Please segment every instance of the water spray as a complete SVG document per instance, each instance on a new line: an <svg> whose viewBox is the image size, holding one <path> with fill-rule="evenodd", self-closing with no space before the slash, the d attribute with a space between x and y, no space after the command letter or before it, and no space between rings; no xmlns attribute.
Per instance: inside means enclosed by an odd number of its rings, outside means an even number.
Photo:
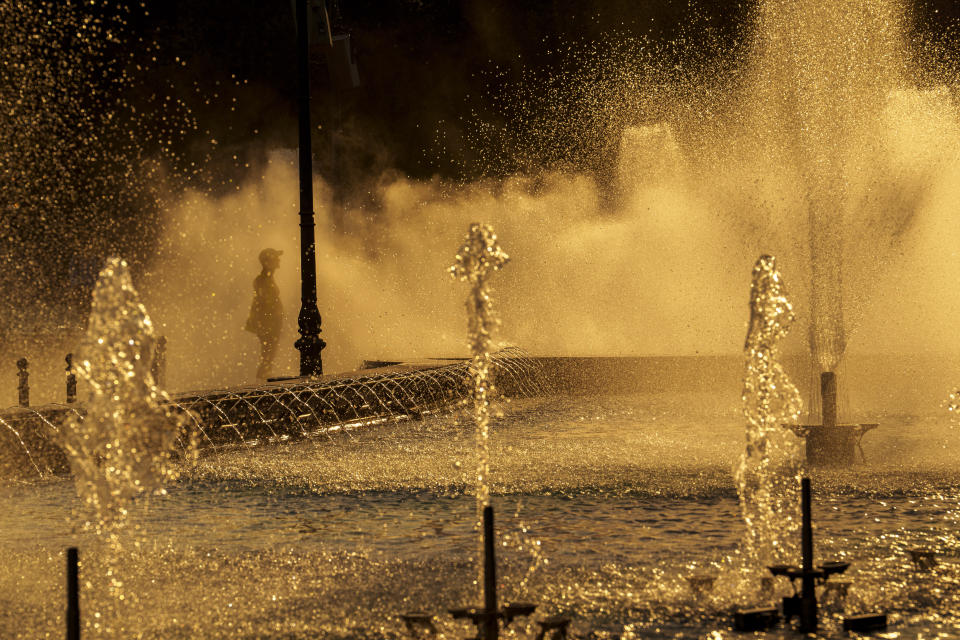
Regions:
<svg viewBox="0 0 960 640"><path fill-rule="evenodd" d="M750 298L750 321L745 343L745 374L742 398L744 414L747 420L746 447L734 472L747 531L745 546L748 554L757 567L782 562L793 555L794 534L801 523L797 495L802 459L799 439L784 425L797 423L802 405L799 393L788 377L781 362L780 343L787 334L794 320L793 307L786 294L784 283L773 256L762 255L753 268Z"/></svg>
<svg viewBox="0 0 960 640"><path fill-rule="evenodd" d="M145 492L162 491L165 482L177 475L172 455L183 425L183 417L170 409L170 399L154 382L150 369L156 341L153 324L133 286L126 261L112 257L103 269L94 290L89 326L80 347L75 372L90 386L91 396L84 406L86 414L72 414L60 432L61 445L68 456L79 495L90 511L90 523L97 531L114 533L124 520L131 502Z"/></svg>
<svg viewBox="0 0 960 640"><path fill-rule="evenodd" d="M478 459L476 482L477 510L478 522L482 519L484 508L490 505L489 488L489 453L488 449L490 404L494 391L491 369L491 355L492 335L497 322L493 312L493 306L488 279L492 273L499 270L509 261L509 257L498 244L496 235L490 225L473 223L463 245L455 257L456 262L450 269L451 276L470 285L470 291L466 301L468 321L468 337L472 360L473 396L473 413L476 426L476 440Z"/></svg>
<svg viewBox="0 0 960 640"><path fill-rule="evenodd" d="M481 545L482 568L481 576L484 604L482 609L465 608L451 609L450 613L455 619L468 618L478 627L478 638L485 640L497 640L501 618L507 626L515 617L532 615L537 605L529 603L511 603L500 610L497 595L494 515L490 500L489 477L489 430L490 402L494 392L491 365L492 334L497 322L494 314L488 279L492 272L500 270L509 260L509 256L503 251L491 226L478 223L473 223L450 271L454 278L470 284L470 291L466 303L468 314L468 335L472 358L473 404L478 458L476 495L479 520L482 528Z"/></svg>
<svg viewBox="0 0 960 640"><path fill-rule="evenodd" d="M473 411L476 428L476 442L478 459L476 477L477 514L482 522L482 580L485 608L481 616L475 620L483 638L493 640L498 637L498 609L497 605L493 515L489 492L489 416L493 385L490 368L490 354L493 330L496 324L488 280L491 273L499 270L509 261L509 256L503 251L491 226L473 222L463 245L456 255L456 263L450 269L451 276L471 285L466 303L468 319L468 336L472 359L473 389Z"/></svg>

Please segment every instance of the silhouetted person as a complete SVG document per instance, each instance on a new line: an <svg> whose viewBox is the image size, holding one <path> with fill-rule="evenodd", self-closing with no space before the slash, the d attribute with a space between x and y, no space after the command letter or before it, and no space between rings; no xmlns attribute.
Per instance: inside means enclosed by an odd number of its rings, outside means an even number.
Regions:
<svg viewBox="0 0 960 640"><path fill-rule="evenodd" d="M262 266L261 272L254 280L254 297L245 329L256 334L260 342L261 350L259 364L256 374L257 382L264 382L270 377L284 318L279 289L273 277L273 273L279 266L279 258L284 252L268 248L260 252L259 259Z"/></svg>

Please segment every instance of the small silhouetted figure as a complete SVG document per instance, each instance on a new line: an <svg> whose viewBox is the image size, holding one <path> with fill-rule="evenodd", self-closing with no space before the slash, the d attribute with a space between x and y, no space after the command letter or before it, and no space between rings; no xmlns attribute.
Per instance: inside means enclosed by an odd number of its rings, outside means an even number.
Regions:
<svg viewBox="0 0 960 640"><path fill-rule="evenodd" d="M256 377L258 382L265 382L270 376L284 319L279 289L273 277L273 273L279 266L279 261L282 251L268 248L260 252L259 259L262 266L261 272L254 280L254 297L245 327L246 330L256 334L260 342L261 352Z"/></svg>

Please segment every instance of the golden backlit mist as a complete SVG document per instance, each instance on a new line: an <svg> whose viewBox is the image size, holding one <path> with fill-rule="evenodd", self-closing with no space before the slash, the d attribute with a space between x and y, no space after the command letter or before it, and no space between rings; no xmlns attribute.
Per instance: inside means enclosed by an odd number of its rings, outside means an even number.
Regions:
<svg viewBox="0 0 960 640"><path fill-rule="evenodd" d="M833 366L845 353L956 353L953 323L960 306L958 252L960 233L954 220L960 187L960 120L952 92L956 80L937 70L918 68L905 38L905 15L899 2L874 0L866 4L768 1L756 10L754 34L730 77L714 78L704 92L684 91L682 80L647 71L648 60L621 59L621 77L639 78L630 85L659 116L646 121L599 90L594 101L606 117L623 113L612 148L618 155L607 176L571 170L460 184L383 175L371 198L378 206L337 211L328 186L318 177L317 242L319 307L323 321L325 371L353 370L361 359L404 359L467 355L461 293L446 277L446 267L466 228L476 220L494 225L514 260L495 286L503 340L540 355L738 354L746 325L750 266L760 253L774 254L795 298L798 326L784 346L785 352L808 352L811 319L822 366ZM299 243L295 152L276 149L261 172L224 198L199 192L171 193L164 213L162 246L139 284L146 305L169 342L169 385L172 391L252 382L259 345L242 327L251 301L259 251L268 246L285 251L277 275L288 320L276 372L296 373L296 317L299 310ZM46 344L50 353L33 353L39 399L59 397L62 355L71 345ZM657 96L690 96L681 104L659 104Z"/></svg>

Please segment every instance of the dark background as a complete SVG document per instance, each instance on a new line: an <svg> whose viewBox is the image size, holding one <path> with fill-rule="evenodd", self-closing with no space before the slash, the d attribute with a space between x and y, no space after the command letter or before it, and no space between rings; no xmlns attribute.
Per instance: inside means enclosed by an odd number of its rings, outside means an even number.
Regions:
<svg viewBox="0 0 960 640"><path fill-rule="evenodd" d="M257 176L269 148L297 146L295 30L291 0L149 0L118 13L115 3L99 0L92 5L34 0L0 10L6 47L0 87L5 103L18 105L0 128L0 343L51 327L82 324L96 271L105 256L119 252L133 263L135 273L148 263L158 239L164 194L156 192L157 176L175 189L192 185L213 193L232 191L249 174ZM612 50L623 65L641 50L663 69L691 68L707 77L730 66L747 38L753 3L713 0L330 0L333 32L350 34L361 81L360 88L337 86L323 42L315 43L311 61L315 167L335 188L337 198L376 211L376 182L392 172L419 178L471 179L559 166L592 172L602 181L619 125L658 115L639 108L600 122L583 105L594 100L591 83L606 72L602 61ZM928 0L913 5L914 36L939 41L941 52L952 50L960 6L951 0ZM96 17L101 30L81 36L74 34L85 10Z"/></svg>
<svg viewBox="0 0 960 640"><path fill-rule="evenodd" d="M735 50L748 28L752 2L709 0L331 0L333 31L351 34L363 85L357 89L332 87L321 43L315 43L313 79L314 122L323 126L315 142L321 172L330 173L331 131L341 131L337 145L348 158L343 164L376 172L390 167L417 178L437 174L448 177L507 172L518 168L502 153L495 163L467 129L478 121L494 124L522 137L521 124L511 120L515 106L503 93L518 84L536 84L548 77L572 73L587 54L619 40L634 38L670 45L661 50L667 55L699 58ZM175 76L196 115L232 153L217 153L208 169L214 174L236 149L252 160L267 145L296 145L294 29L291 1L155 0L148 2L150 17L140 27L168 58L173 54L189 62ZM952 0L931 0L915 4L911 19L918 29L951 44L960 5ZM224 100L202 104L189 92L196 82L209 93L218 81L238 98L237 112L223 113ZM362 179L349 172L337 181L352 191ZM230 87L233 77L244 79L246 85ZM566 105L539 105L562 110ZM186 144L202 148L199 139Z"/></svg>
<svg viewBox="0 0 960 640"><path fill-rule="evenodd" d="M496 123L504 118L501 88L545 74L556 74L581 61L575 54L557 54L561 45L587 51L593 43L634 36L667 42L682 37L693 22L734 39L748 9L742 3L608 0L560 0L521 2L505 0L341 0L329 2L333 31L350 33L362 81L359 88L338 88L331 82L322 42L314 43L312 79L315 123L332 124L339 103L343 128L363 131L349 140L351 152L377 145L377 163L414 176L471 174L487 164L473 158L484 150L469 148L462 128L466 115ZM156 0L150 5L150 20L142 26L163 52L188 60L188 67L175 70L199 119L220 131L227 145L276 144L295 147L295 33L290 0L255 2ZM234 76L248 82L232 89L240 99L238 111L227 116L213 101L207 110L188 94L195 81L208 87L214 79L230 86ZM438 152L437 136L445 140L444 151ZM260 132L258 142L251 140L254 129ZM323 148L323 132L316 142Z"/></svg>

